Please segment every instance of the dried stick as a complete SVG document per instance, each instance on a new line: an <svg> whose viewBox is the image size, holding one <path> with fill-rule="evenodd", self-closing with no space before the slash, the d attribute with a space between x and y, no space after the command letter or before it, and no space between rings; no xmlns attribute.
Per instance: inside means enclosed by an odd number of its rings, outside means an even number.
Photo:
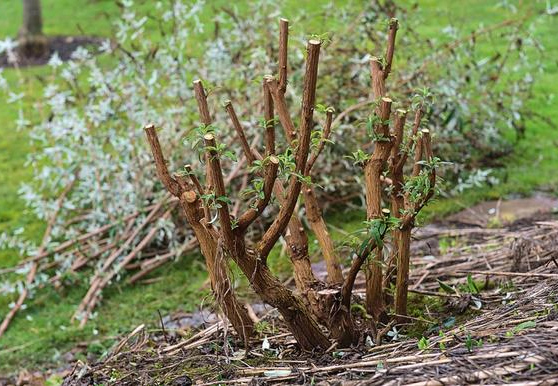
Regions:
<svg viewBox="0 0 558 386"><path fill-rule="evenodd" d="M197 239L193 239L188 242L182 245L177 251L173 252L169 252L160 256L157 256L149 260L142 262L140 266L141 270L129 278L128 283L133 284L145 276L175 257L180 256L186 252L193 250L198 244Z"/></svg>
<svg viewBox="0 0 558 386"><path fill-rule="evenodd" d="M32 285L36 275L38 267L38 261L33 261L26 278L26 284L23 288L21 293L13 308L8 312L0 325L0 338L8 328L11 321L22 306L28 295L29 291L28 286ZM73 178L63 190L56 203L56 208L49 220L40 245L37 255L43 254L47 247L53 229L60 210L62 207L64 201L76 182L77 178Z"/></svg>
<svg viewBox="0 0 558 386"><path fill-rule="evenodd" d="M95 291L91 296L80 321L79 328L83 328L87 322L99 299L101 292L112 279L149 244L156 235L159 230L158 227L152 227L147 234L134 248L130 253L123 258L116 268L108 272L103 276L99 278L98 284L94 286ZM171 207L162 215L161 219L168 219L173 208Z"/></svg>
<svg viewBox="0 0 558 386"><path fill-rule="evenodd" d="M120 220L100 227L90 232L81 235L74 239L62 243L50 251L45 251L23 261L19 266L26 264L30 262L36 261L54 254L63 252L74 245L88 240L94 237L102 234L114 227L121 224L123 222L129 221L140 215L142 211L149 211L159 204L154 204L147 207L142 210L126 216ZM170 197L168 192L162 199L164 204Z"/></svg>
<svg viewBox="0 0 558 386"><path fill-rule="evenodd" d="M114 262L132 243L146 225L150 223L155 216L159 211L163 205L163 201L153 209L143 221L132 233L120 247L109 256L102 266L96 273L93 278L89 289L85 296L82 300L72 318L74 321L83 312L92 299L96 295L98 287L101 283L103 275ZM165 165L164 169L166 169L165 159L161 158L157 160L161 165ZM169 180L165 181L171 186L176 187L169 181L176 181L168 175ZM167 175L163 173L159 173L164 184L165 182L162 176ZM154 127L150 125L149 130L155 133ZM158 140L151 145L157 148ZM161 152L160 145L157 149Z"/></svg>

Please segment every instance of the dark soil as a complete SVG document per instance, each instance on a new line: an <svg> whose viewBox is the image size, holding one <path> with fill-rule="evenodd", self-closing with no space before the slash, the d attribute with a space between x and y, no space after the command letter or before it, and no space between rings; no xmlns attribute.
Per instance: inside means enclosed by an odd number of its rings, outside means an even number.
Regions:
<svg viewBox="0 0 558 386"><path fill-rule="evenodd" d="M48 48L44 55L37 57L27 57L17 54L16 63L9 62L7 53L0 54L0 68L39 66L47 64L54 53L57 53L62 61L66 61L70 59L72 53L81 46L92 48L94 52L99 45L103 42L104 38L89 36L54 36L50 37L47 37L48 43Z"/></svg>

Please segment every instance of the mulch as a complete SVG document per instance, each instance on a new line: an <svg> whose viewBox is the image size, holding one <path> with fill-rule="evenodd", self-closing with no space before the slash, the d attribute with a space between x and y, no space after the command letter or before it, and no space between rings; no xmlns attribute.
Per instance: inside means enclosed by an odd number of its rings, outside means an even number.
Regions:
<svg viewBox="0 0 558 386"><path fill-rule="evenodd" d="M232 329L222 319L197 330L149 330L142 324L116 345L106 357L95 363L76 363L63 385L88 385L92 384L119 385L199 385L236 384L257 385L280 384L345 385L429 385L489 384L558 385L558 221L551 218L534 218L529 221L523 219L520 228L512 224L503 229L425 227L415 235L413 268L410 287L415 293L443 298L448 306L460 303L459 320L449 314L432 323L422 340L406 337L404 326L398 336L385 336L382 342L344 350L337 349L333 346L324 354L301 352L276 312L261 307L257 316L266 326L246 351ZM469 277L484 283L484 289L478 293L465 291ZM456 240L451 247L439 248L441 239ZM447 290L441 291L439 280L445 284Z"/></svg>

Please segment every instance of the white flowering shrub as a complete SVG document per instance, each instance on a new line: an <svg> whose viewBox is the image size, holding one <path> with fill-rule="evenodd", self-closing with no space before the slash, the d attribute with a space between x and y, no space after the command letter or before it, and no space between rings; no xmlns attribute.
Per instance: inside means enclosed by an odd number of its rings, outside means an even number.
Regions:
<svg viewBox="0 0 558 386"><path fill-rule="evenodd" d="M187 164L202 174L199 156L190 139L200 125L192 89L192 79L201 78L210 95L211 110L216 122L228 122L221 102L231 99L250 140L259 146L263 141L262 120L242 118L264 116L259 105L249 103L261 99L261 81L264 75L276 72L271 59L276 51L277 19L281 14L275 1L265 0L251 1L243 13L234 8L215 15L211 23L202 23L202 10L210 5L201 1L158 2L150 17L137 14L131 0L122 1L122 14L115 24L115 36L93 52L83 47L75 51L70 61L64 63L55 55L49 62L52 72L36 105L45 118L37 122L33 111L21 112L16 124L21 128L33 124L29 131L32 144L37 151L29 155L28 163L33 169L34 179L21 184L21 197L41 220L47 221L57 212L46 248L50 252L60 244L109 224L115 224L109 231L86 241L87 254L103 253L88 263L98 272L114 250L102 250L109 244L122 242L121 236L145 221L149 206L162 201L164 189L158 184L142 128L149 122L161 128L162 142L171 147L164 152L175 157L169 160L174 171ZM320 105L334 106L339 116L334 122L333 143L327 150L342 155L322 158L317 184L324 187L323 196L361 194L352 161L346 158L365 137L371 101L366 100L369 88L368 70L370 42L385 42L385 21L395 14L404 28L414 32L401 34L397 42L399 54L397 68L392 77L397 100L406 100L417 92L417 85L432 84L432 90L422 92L426 98L437 98L426 118L437 136L435 152L455 163L447 179L456 181L458 174L509 152L512 144L504 137L511 129L521 137L527 112L524 104L538 69L536 51L525 47L538 47L525 24L513 25L483 33L506 44L505 50L488 56L478 52L476 39L465 39L450 47L421 37L415 30L419 22L391 3L368 2L363 8L327 6L316 11L322 15L297 15L293 24L303 27L311 17L337 21L338 31L322 35L325 31L292 31L299 44L291 44L289 80L298 84L303 75L304 41L315 32L324 43L317 94ZM176 215L150 223L135 235L134 241L120 252L115 267L154 226L158 229L152 250L175 251L190 235ZM64 274L81 256L72 249L50 255L44 262L58 262L40 273L30 288ZM24 256L33 256L38 247L16 233L0 235L0 248L16 248ZM2 294L20 292L21 278L32 266L27 264L2 283ZM12 89L0 74L0 88L5 92L8 103L17 103L24 95L20 90ZM232 128L220 124L215 129L225 144L235 141ZM288 88L287 99L298 103L301 97L294 88ZM72 187L59 208L58 195L73 181ZM449 26L443 32L455 40L459 31ZM10 52L16 46L5 40L0 50ZM479 174L474 178L460 184L474 186ZM224 168L229 172L235 168L231 160ZM242 177L230 182L241 186Z"/></svg>

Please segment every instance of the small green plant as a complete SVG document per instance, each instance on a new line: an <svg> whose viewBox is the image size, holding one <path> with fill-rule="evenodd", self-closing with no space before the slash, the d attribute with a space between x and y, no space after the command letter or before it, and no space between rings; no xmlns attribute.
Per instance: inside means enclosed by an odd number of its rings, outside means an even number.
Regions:
<svg viewBox="0 0 558 386"><path fill-rule="evenodd" d="M535 328L536 326L536 322L534 321L527 321L519 324L512 329L506 332L506 337L510 338L514 336L516 334L526 329Z"/></svg>
<svg viewBox="0 0 558 386"><path fill-rule="evenodd" d="M370 159L370 155L369 154L365 152L361 149L356 150L358 151L352 152L350 156L346 156L344 157L350 159L353 161L353 165L356 166L362 166Z"/></svg>
<svg viewBox="0 0 558 386"><path fill-rule="evenodd" d="M474 347L482 347L483 343L483 340L481 339L477 340L473 339L470 333L468 333L465 341L465 345L468 351L471 352L472 352Z"/></svg>
<svg viewBox="0 0 558 386"><path fill-rule="evenodd" d="M429 344L429 340L423 336L418 342L418 348L421 350L425 350L428 348Z"/></svg>

